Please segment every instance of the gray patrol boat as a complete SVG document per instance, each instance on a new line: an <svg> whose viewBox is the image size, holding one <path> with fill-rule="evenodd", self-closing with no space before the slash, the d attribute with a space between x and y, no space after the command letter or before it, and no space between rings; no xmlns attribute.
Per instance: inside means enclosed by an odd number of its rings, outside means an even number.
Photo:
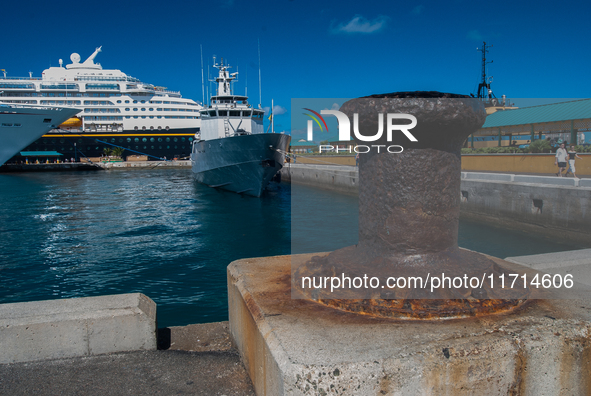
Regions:
<svg viewBox="0 0 591 396"><path fill-rule="evenodd" d="M264 109L254 108L248 102L248 96L233 95L231 83L235 80L238 73L229 73L230 65L224 65L223 58L221 64L215 64L215 57L213 67L218 68L218 76L215 80L217 87L217 94L211 97L210 105L201 109L201 131L195 135L191 155L192 169L196 180L209 186L243 194L259 197L272 179L283 166L286 151L290 141L290 136L280 133L265 133L263 126Z"/></svg>

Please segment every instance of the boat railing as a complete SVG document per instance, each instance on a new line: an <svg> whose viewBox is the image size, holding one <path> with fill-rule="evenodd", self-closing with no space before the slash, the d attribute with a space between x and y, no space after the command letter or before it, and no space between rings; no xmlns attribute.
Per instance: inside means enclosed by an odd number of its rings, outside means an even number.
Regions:
<svg viewBox="0 0 591 396"><path fill-rule="evenodd" d="M40 77L0 77L0 79L7 80L42 80L42 78Z"/></svg>

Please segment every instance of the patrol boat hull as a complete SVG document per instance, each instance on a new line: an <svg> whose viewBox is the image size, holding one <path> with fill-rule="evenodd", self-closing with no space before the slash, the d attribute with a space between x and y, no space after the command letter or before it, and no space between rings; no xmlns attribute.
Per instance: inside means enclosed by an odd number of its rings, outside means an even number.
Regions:
<svg viewBox="0 0 591 396"><path fill-rule="evenodd" d="M290 140L290 135L271 133L260 133L262 134L241 135L204 141L195 142L192 155L192 168L195 180L209 186L252 196L259 197L275 175L283 166L286 151Z"/></svg>

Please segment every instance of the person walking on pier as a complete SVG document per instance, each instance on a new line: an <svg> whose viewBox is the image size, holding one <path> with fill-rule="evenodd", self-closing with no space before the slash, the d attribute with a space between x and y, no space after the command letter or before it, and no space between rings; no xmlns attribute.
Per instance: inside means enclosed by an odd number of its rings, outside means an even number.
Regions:
<svg viewBox="0 0 591 396"><path fill-rule="evenodd" d="M566 173L565 176L567 176L569 172L572 173L574 178L577 178L576 174L575 163L575 158L577 158L582 159L578 155L573 144L572 146L571 144L569 152L568 150L569 162L569 168Z"/></svg>
<svg viewBox="0 0 591 396"><path fill-rule="evenodd" d="M559 171L556 175L562 178L562 174L563 170L567 167L566 160L568 154L565 148L565 144L561 143L559 148L557 149L555 157L555 165L557 165L559 169Z"/></svg>

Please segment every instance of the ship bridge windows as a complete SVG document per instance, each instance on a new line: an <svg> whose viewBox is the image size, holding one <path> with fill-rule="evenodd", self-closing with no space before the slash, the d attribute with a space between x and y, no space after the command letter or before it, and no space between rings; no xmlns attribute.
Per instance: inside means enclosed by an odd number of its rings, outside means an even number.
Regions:
<svg viewBox="0 0 591 396"><path fill-rule="evenodd" d="M244 118L245 117L251 117L252 113L252 111L248 110L250 111L243 111L242 113Z"/></svg>
<svg viewBox="0 0 591 396"><path fill-rule="evenodd" d="M228 116L228 111L222 110L219 111L219 116L226 117L224 116Z"/></svg>
<svg viewBox="0 0 591 396"><path fill-rule="evenodd" d="M212 117L215 117L216 115L216 111L214 110L210 110L209 112L208 110L208 115Z"/></svg>
<svg viewBox="0 0 591 396"><path fill-rule="evenodd" d="M233 117L239 117L240 115L240 111L230 111L230 116Z"/></svg>

